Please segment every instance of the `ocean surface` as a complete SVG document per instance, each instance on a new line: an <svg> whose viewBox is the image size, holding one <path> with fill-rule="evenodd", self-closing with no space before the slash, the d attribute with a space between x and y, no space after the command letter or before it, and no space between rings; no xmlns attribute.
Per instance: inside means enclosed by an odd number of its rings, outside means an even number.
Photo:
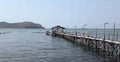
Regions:
<svg viewBox="0 0 120 62"><path fill-rule="evenodd" d="M104 56L99 53L92 50L93 49L88 49L80 46L79 44L73 43L61 38L57 37L53 37L45 35L45 33L43 33L47 30L45 29L10 29L4 28L0 29L0 62L117 62L119 61L114 58Z"/></svg>

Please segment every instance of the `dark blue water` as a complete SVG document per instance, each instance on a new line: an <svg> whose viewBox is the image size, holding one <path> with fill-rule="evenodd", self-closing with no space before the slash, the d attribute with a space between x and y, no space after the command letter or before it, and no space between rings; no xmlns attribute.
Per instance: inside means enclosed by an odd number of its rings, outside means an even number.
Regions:
<svg viewBox="0 0 120 62"><path fill-rule="evenodd" d="M4 34L0 34L0 62L117 62L117 60L109 57L105 57L101 55L102 54L96 52L82 47L78 44L70 42L64 39L57 37L46 36L43 32L47 30L35 29L1 29L0 33L7 32Z"/></svg>

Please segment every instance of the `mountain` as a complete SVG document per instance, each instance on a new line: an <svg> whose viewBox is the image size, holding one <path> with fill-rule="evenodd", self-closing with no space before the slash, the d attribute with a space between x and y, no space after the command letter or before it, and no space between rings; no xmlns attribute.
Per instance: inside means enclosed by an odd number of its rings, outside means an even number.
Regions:
<svg viewBox="0 0 120 62"><path fill-rule="evenodd" d="M0 28L45 28L40 24L39 24L31 22L25 22L13 23L4 22L0 22Z"/></svg>

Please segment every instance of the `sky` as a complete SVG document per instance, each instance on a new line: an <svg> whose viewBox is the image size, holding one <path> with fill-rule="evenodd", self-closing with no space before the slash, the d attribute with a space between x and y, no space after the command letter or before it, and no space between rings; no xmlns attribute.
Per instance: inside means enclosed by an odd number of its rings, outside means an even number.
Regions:
<svg viewBox="0 0 120 62"><path fill-rule="evenodd" d="M47 28L50 28L54 26L59 25L66 27L75 28L73 27L77 26L77 28L82 28L84 24L87 24L86 28L102 28L104 25L104 23L108 23L109 24L105 27L112 28L113 26L114 21L119 29L120 25L120 0L0 0L0 21L5 21L11 23L27 21L38 23L42 25Z"/></svg>

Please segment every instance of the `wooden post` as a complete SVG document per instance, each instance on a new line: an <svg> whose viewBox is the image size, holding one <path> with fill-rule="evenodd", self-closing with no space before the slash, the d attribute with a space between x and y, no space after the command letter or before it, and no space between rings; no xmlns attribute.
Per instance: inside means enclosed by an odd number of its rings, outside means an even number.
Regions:
<svg viewBox="0 0 120 62"><path fill-rule="evenodd" d="M98 34L97 33L97 27L96 30L96 39Z"/></svg>
<svg viewBox="0 0 120 62"><path fill-rule="evenodd" d="M108 40L110 40L110 33L108 33Z"/></svg>
<svg viewBox="0 0 120 62"><path fill-rule="evenodd" d="M116 41L118 41L118 31L116 34Z"/></svg>
<svg viewBox="0 0 120 62"><path fill-rule="evenodd" d="M114 22L113 33L113 41L115 41L115 24Z"/></svg>

